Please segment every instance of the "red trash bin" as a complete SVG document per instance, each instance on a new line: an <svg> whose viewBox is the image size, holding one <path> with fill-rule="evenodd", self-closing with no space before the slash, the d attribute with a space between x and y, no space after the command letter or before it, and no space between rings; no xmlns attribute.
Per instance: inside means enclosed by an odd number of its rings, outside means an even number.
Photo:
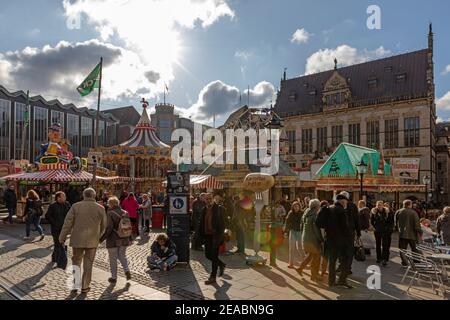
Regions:
<svg viewBox="0 0 450 320"><path fill-rule="evenodd" d="M163 227L163 218L164 220L163 208L161 207L153 207L152 212L152 229L162 229Z"/></svg>

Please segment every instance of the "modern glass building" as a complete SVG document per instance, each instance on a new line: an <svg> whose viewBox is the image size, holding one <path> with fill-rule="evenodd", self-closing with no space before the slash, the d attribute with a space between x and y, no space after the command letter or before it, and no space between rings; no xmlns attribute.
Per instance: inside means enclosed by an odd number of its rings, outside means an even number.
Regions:
<svg viewBox="0 0 450 320"><path fill-rule="evenodd" d="M63 128L62 137L70 141L71 145L71 151L76 155L83 157L87 156L89 149L94 146L96 111L86 108L78 108L72 104L65 105L57 100L48 101L40 96L30 97L29 126L26 126L26 93L22 91L10 92L0 85L0 160L18 160L23 157L32 163L39 152L41 145L47 143L47 133L48 127L55 123L59 123ZM117 144L117 132L118 120L113 115L106 112L100 112L99 146L112 146Z"/></svg>

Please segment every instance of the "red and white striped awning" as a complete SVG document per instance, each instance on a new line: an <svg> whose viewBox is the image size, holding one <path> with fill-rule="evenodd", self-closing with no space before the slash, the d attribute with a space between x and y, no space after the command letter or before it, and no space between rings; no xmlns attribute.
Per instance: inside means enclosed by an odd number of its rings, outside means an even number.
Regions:
<svg viewBox="0 0 450 320"><path fill-rule="evenodd" d="M220 181L216 180L213 176L209 175L190 175L190 184L193 189L209 189L220 190L224 189L223 185ZM163 181L163 186L167 186L167 181Z"/></svg>
<svg viewBox="0 0 450 320"><path fill-rule="evenodd" d="M46 170L48 171L43 171L28 173L17 174L4 177L3 179L9 181L36 181L56 183L79 182L88 182L93 179L93 175L85 171L73 172L69 170Z"/></svg>

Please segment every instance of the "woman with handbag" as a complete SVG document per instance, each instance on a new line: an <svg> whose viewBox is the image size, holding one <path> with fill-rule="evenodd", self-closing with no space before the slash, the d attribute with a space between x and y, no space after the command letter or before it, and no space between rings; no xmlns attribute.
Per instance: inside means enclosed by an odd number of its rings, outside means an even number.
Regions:
<svg viewBox="0 0 450 320"><path fill-rule="evenodd" d="M375 208L372 209L370 222L375 229L376 249L377 259L377 263L382 263L383 267L387 265L389 260L392 234L394 229L394 215L392 211L385 207L383 201L378 201Z"/></svg>
<svg viewBox="0 0 450 320"><path fill-rule="evenodd" d="M289 263L288 268L293 269L295 268L295 262L294 260L296 255L303 259L304 255L302 248L301 241L301 231L300 226L303 213L299 202L293 202L291 210L287 215L284 227L284 233L289 235Z"/></svg>
<svg viewBox="0 0 450 320"><path fill-rule="evenodd" d="M30 190L27 194L26 202L24 210L24 215L23 219L26 224L26 235L23 240L30 240L31 225L33 225L35 229L40 235L39 240L41 242L44 238L44 233L42 228L40 225L40 221L43 214L42 203L40 199L38 194L34 190Z"/></svg>

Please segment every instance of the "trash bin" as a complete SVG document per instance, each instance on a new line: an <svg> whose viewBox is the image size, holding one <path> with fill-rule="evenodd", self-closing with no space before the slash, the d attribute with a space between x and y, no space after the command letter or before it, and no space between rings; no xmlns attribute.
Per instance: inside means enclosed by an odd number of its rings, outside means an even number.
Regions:
<svg viewBox="0 0 450 320"><path fill-rule="evenodd" d="M163 224L164 216L163 207L157 206L153 206L152 209L152 229L163 229Z"/></svg>

